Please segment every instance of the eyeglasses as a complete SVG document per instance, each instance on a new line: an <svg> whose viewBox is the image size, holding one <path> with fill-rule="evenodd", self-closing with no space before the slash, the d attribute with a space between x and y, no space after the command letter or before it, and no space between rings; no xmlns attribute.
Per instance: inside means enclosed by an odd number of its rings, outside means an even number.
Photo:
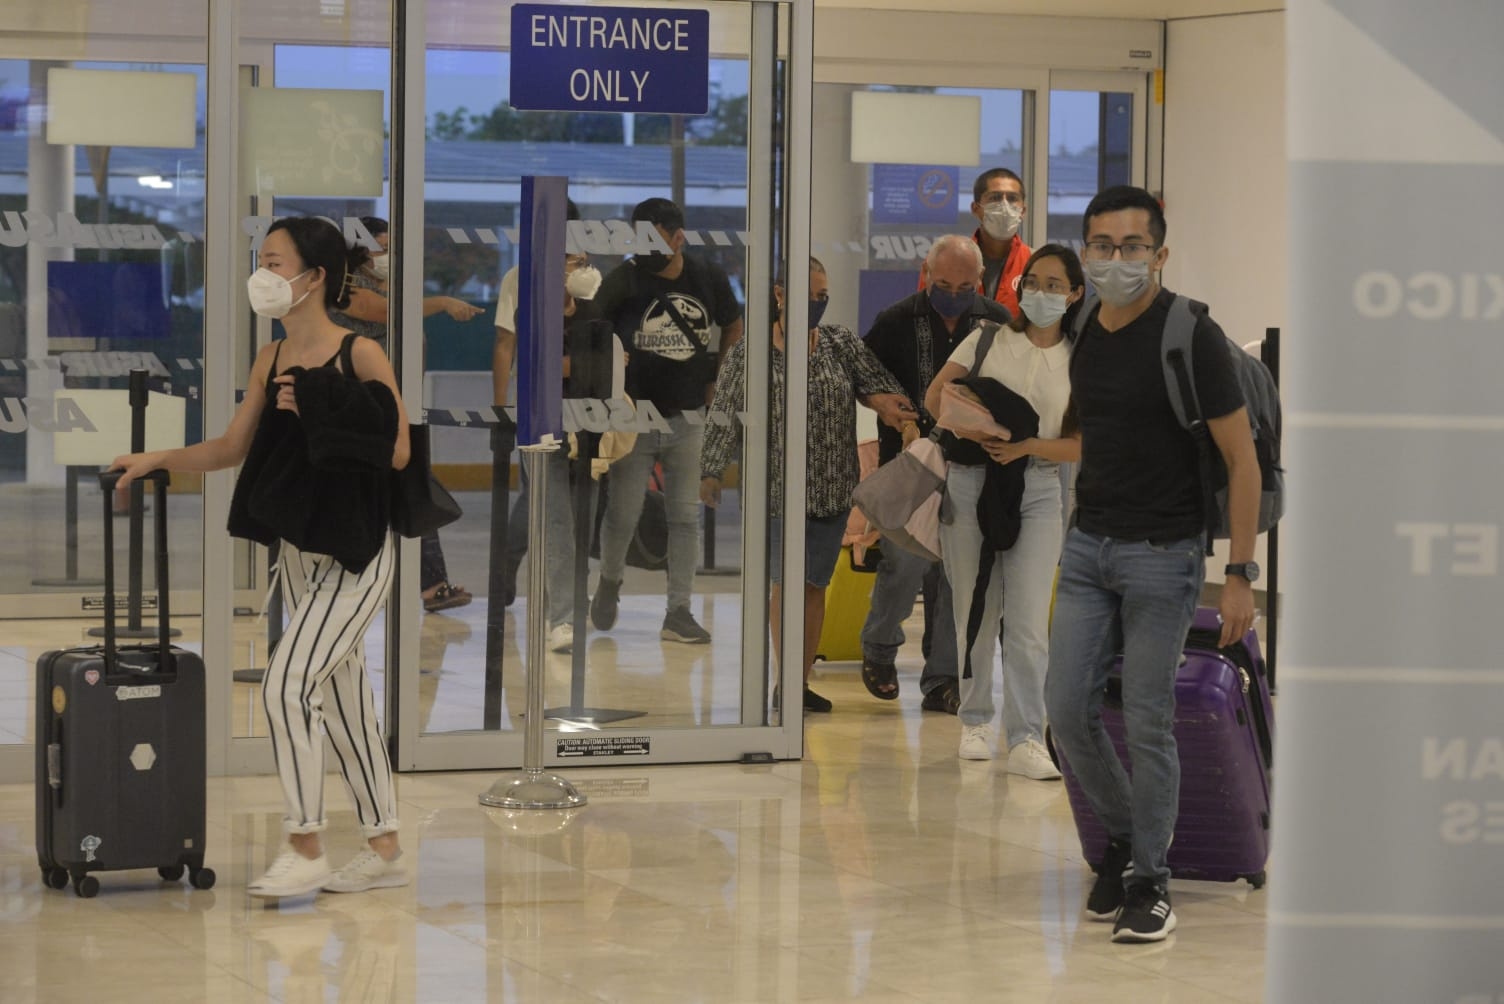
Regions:
<svg viewBox="0 0 1504 1004"><path fill-rule="evenodd" d="M1036 276L1030 275L1022 277L1019 283L1019 290L1026 292L1036 292L1042 289L1046 292L1052 294L1069 294L1072 288L1069 282L1051 277L1042 284Z"/></svg>
<svg viewBox="0 0 1504 1004"><path fill-rule="evenodd" d="M1085 243L1084 256L1087 260L1106 261L1114 257L1115 253L1120 253L1124 261L1140 261L1152 257L1160 246L1138 243L1115 244L1108 242L1097 241Z"/></svg>
<svg viewBox="0 0 1504 1004"><path fill-rule="evenodd" d="M1010 191L994 191L986 192L979 201L982 206L995 205L1005 201L1012 205L1021 205L1024 200L1022 194Z"/></svg>

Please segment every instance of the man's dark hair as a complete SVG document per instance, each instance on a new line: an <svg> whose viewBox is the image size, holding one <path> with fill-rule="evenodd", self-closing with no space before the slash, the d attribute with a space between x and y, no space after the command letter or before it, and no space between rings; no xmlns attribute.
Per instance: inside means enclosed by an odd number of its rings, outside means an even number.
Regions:
<svg viewBox="0 0 1504 1004"><path fill-rule="evenodd" d="M634 206L630 220L634 224L645 221L661 227L671 234L685 227L685 219L682 209L670 199L654 197L643 201Z"/></svg>
<svg viewBox="0 0 1504 1004"><path fill-rule="evenodd" d="M1164 214L1159 202L1153 195L1144 189L1132 186L1121 185L1107 188L1093 197L1083 216L1082 240L1088 240L1093 219L1097 216L1124 210L1143 209L1149 214L1149 232L1156 246L1164 245L1167 227Z"/></svg>
<svg viewBox="0 0 1504 1004"><path fill-rule="evenodd" d="M1018 184L1021 196L1027 201L1026 189L1021 177L1010 169L999 167L984 172L978 176L974 183L974 202L980 203L983 197L988 191L992 180L1001 178L1014 181Z"/></svg>
<svg viewBox="0 0 1504 1004"><path fill-rule="evenodd" d="M569 221L577 221L581 219L580 212L575 202L571 199L567 199L566 218Z"/></svg>
<svg viewBox="0 0 1504 1004"><path fill-rule="evenodd" d="M389 229L388 222L384 219L373 216L363 216L359 218L361 223L373 237L388 233Z"/></svg>

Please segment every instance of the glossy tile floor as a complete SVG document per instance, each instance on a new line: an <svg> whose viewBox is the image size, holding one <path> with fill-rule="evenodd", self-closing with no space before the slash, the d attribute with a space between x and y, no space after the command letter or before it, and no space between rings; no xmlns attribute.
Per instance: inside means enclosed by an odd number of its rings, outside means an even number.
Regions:
<svg viewBox="0 0 1504 1004"><path fill-rule="evenodd" d="M494 774L408 774L399 779L404 844L415 878L409 887L350 895L325 894L265 904L244 891L279 848L280 795L272 777L212 779L209 788L209 858L220 879L211 892L162 883L150 872L107 875L93 900L43 888L34 853L32 787L0 785L0 1002L396 1001L679 1002L836 1001L1171 1002L1258 1001L1263 991L1265 892L1238 885L1174 883L1180 930L1161 946L1113 945L1106 926L1082 920L1088 878L1061 785L1009 777L997 762L958 762L956 719L918 711L917 679L906 672L901 700L882 704L867 696L853 668L819 670L816 686L836 702L837 712L808 721L806 760L769 766L616 767L568 771L591 803L576 811L507 814L476 805ZM357 850L352 813L333 810L327 844L336 864Z"/></svg>

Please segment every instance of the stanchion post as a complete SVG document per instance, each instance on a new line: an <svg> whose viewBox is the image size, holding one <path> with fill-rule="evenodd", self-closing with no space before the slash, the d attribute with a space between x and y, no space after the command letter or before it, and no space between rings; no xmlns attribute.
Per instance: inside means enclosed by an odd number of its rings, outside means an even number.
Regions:
<svg viewBox="0 0 1504 1004"><path fill-rule="evenodd" d="M142 593L144 526L144 483L139 479L130 486L128 573L127 637L139 636L142 626ZM146 429L146 408L149 402L146 370L133 368L129 374L129 403L131 411L131 453L139 453L145 451Z"/></svg>
<svg viewBox="0 0 1504 1004"><path fill-rule="evenodd" d="M547 620L547 566L546 553L547 476L544 467L550 454L560 446L551 442L520 447L529 477L530 518L534 529L530 539L526 695L526 711L522 773L499 778L479 799L481 805L513 809L562 809L583 806L587 800L566 779L543 770L544 697Z"/></svg>

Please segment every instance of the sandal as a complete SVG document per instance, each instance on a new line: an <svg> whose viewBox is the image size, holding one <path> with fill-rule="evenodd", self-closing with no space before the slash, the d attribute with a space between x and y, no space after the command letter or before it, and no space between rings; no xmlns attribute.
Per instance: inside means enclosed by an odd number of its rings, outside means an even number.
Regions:
<svg viewBox="0 0 1504 1004"><path fill-rule="evenodd" d="M871 695L881 700L895 700L899 695L899 686L895 664L884 664L863 658L861 672L863 683Z"/></svg>
<svg viewBox="0 0 1504 1004"><path fill-rule="evenodd" d="M432 595L424 598L424 608L426 612L434 612L468 605L472 601L473 597L464 587L452 585L446 582L439 585Z"/></svg>

